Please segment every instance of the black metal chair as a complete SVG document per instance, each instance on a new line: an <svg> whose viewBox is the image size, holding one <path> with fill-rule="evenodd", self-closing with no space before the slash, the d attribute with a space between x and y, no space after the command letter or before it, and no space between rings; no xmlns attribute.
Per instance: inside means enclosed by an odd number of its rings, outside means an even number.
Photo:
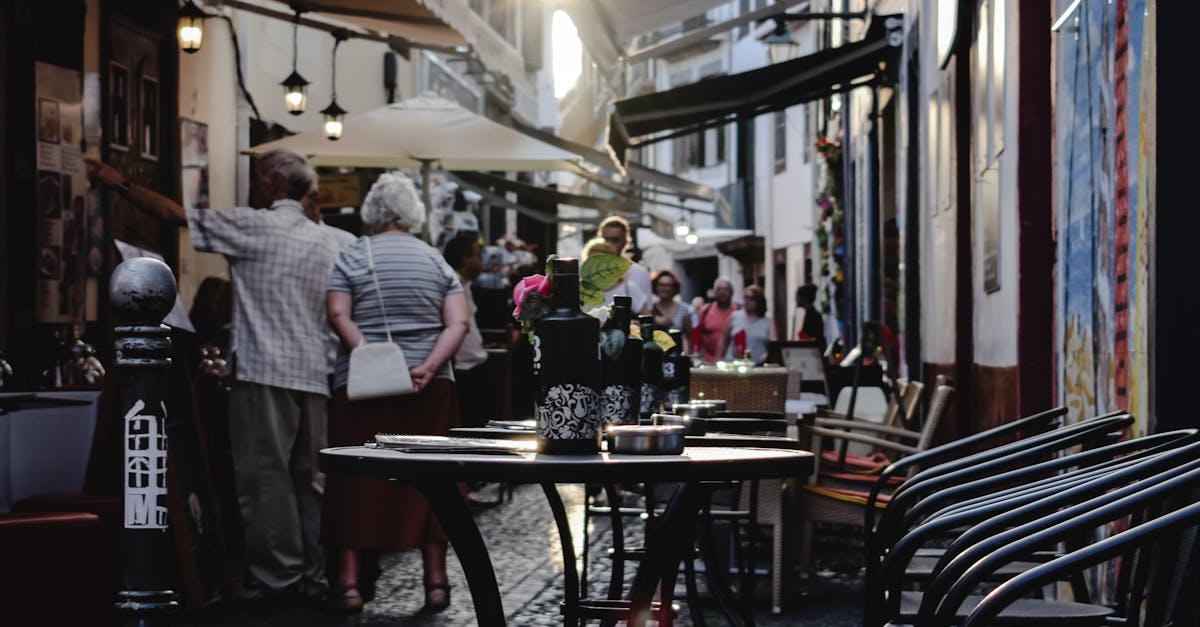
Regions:
<svg viewBox="0 0 1200 627"><path fill-rule="evenodd" d="M960 553L987 541L988 533L998 533L1008 527L1053 515L1056 508L1097 496L1107 491L1160 472L1185 465L1200 452L1196 430L1187 430L1139 438L1060 458L1059 468L1074 468L1041 480L1004 489L967 501L960 501L932 514L902 537L885 556L877 577L868 582L868 603L864 611L864 624L879 624L885 617L897 620L912 618L915 601L921 593L904 592L904 585L942 575ZM1008 564L991 574L991 580L1002 580L1038 566L1037 561L1058 556L1052 551L1045 551ZM978 480L948 491L991 487L1028 474L1021 469ZM955 538L948 548L932 552L930 556L918 556L919 549L931 540L948 535ZM1080 576L1070 580L1076 598L1088 598L1087 588Z"/></svg>
<svg viewBox="0 0 1200 627"><path fill-rule="evenodd" d="M1170 616L1169 600L1176 597L1180 583L1179 568L1191 559L1190 543L1166 534L1194 526L1200 517L1196 504L1200 489L1200 446L1193 442L1173 453L1161 453L1093 481L1116 488L1094 497L1081 499L1096 488L1085 483L971 527L987 538L956 552L923 594L915 614L902 616L919 625L989 624L1086 625L1137 624L1146 600L1146 625L1163 625ZM1053 582L1081 572L1083 568L1124 555L1122 579L1132 583L1121 591L1114 607L1093 603L1088 599L1069 601L1027 599L1021 598L1037 584ZM1130 529L1096 543L1087 545L1017 575L982 598L972 595L977 586L1005 565L1050 546L1066 542L1117 521L1129 521ZM1147 473L1149 468L1160 468L1163 454L1173 461L1188 460L1161 472ZM1158 552L1134 552L1156 541L1168 541ZM1194 529L1187 536L1194 539Z"/></svg>

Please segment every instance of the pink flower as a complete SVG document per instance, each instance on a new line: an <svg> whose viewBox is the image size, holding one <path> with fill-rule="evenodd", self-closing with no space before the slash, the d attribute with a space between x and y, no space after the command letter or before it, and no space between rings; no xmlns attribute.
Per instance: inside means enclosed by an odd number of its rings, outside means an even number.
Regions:
<svg viewBox="0 0 1200 627"><path fill-rule="evenodd" d="M513 299L516 306L513 312L513 317L518 318L520 314L523 302L530 292L536 292L543 296L549 295L551 290L551 283L547 276L536 274L524 278L514 286L513 293Z"/></svg>

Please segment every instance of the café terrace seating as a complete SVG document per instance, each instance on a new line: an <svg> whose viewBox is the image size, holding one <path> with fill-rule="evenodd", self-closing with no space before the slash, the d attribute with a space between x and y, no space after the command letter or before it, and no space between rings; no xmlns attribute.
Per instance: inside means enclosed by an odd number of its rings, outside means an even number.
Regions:
<svg viewBox="0 0 1200 627"><path fill-rule="evenodd" d="M964 457L972 462L934 466L905 482L909 492L924 495L916 500L893 499L884 518L903 521L895 541L882 540L878 566L868 575L864 625L1056 625L1167 624L1195 538L1200 492L1200 438L1193 429L1114 442L1046 459L1055 447L1061 452L1128 424L1127 416L1104 416ZM1052 582L1069 582L1072 599L1029 598L1029 594ZM1082 572L1091 565L1116 563L1116 585L1101 579L1086 581ZM1124 530L1098 542L1089 541L1103 528ZM934 556L932 569L912 568L922 557ZM1030 464L1031 455L1041 455L1046 461ZM983 596L975 593L981 585L989 587Z"/></svg>

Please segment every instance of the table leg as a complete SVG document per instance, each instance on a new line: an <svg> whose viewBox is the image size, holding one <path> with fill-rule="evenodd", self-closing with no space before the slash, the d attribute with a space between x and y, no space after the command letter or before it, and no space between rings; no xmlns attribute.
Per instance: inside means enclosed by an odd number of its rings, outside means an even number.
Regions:
<svg viewBox="0 0 1200 627"><path fill-rule="evenodd" d="M500 594L493 567L481 534L465 501L456 484L452 482L413 482L414 486L426 497L442 525L464 571L472 597L478 624L482 626L504 626L506 622Z"/></svg>
<svg viewBox="0 0 1200 627"><path fill-rule="evenodd" d="M575 627L579 622L579 576L576 567L576 558L573 545L573 541L564 505L554 483L542 483L541 486L551 509L559 535L564 565L564 577L565 593L563 613L564 617L564 625Z"/></svg>
<svg viewBox="0 0 1200 627"><path fill-rule="evenodd" d="M681 561L689 558L694 544L697 521L703 501L700 486L687 482L677 488L663 513L656 542L649 544L646 557L638 566L631 591L631 617L628 624L632 627L642 627L649 617L651 602L656 588L660 586L664 591L659 625L671 625L670 592L673 588Z"/></svg>

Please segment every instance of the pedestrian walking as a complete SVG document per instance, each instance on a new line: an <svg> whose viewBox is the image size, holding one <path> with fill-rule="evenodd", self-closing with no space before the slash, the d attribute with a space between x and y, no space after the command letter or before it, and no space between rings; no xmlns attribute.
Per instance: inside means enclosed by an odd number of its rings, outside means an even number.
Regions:
<svg viewBox="0 0 1200 627"><path fill-rule="evenodd" d="M416 237L427 216L412 181L400 173L385 173L376 181L363 203L362 218L370 235L344 249L337 258L328 282L327 308L329 318L342 342L334 375L330 443L335 446L360 445L380 432L443 435L459 424L459 411L450 362L468 331L468 311L461 280L437 250ZM449 605L450 591L446 569L447 538L426 500L413 488L394 486L382 479L332 477L326 489L321 534L324 545L338 551L339 573L329 608L346 611L360 611L364 600L358 586L358 551L364 549L422 549L426 606L435 610ZM388 342L389 333L405 354L415 393L350 402L347 396L350 348L365 342Z"/></svg>

